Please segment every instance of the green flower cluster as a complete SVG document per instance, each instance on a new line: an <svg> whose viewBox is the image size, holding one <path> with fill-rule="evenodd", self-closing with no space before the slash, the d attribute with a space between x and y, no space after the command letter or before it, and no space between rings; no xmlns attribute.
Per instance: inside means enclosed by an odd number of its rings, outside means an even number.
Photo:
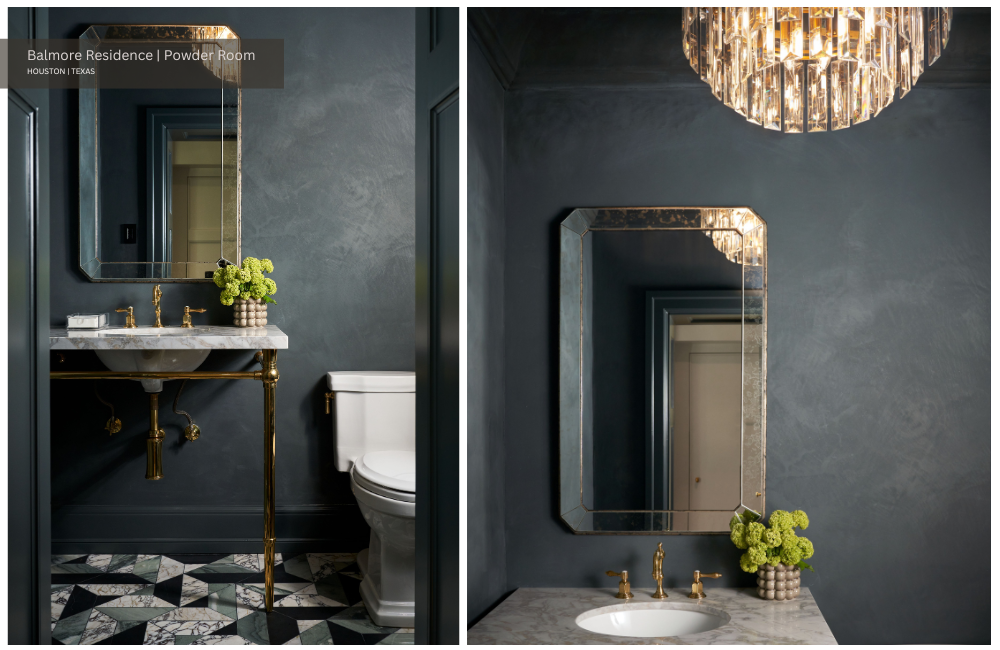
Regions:
<svg viewBox="0 0 1000 650"><path fill-rule="evenodd" d="M277 292L276 283L270 278L265 277L263 273L271 273L275 269L270 259L259 259L247 256L242 262L241 266L229 265L217 269L213 274L213 281L222 291L220 298L222 305L232 305L236 297L244 299L263 299L267 302L276 303L270 296Z"/></svg>
<svg viewBox="0 0 1000 650"><path fill-rule="evenodd" d="M814 550L812 541L796 535L795 528L806 529L810 523L806 513L800 510L791 512L777 510L772 512L768 521L770 528L755 520L759 516L745 511L744 516L736 515L730 521L731 540L736 547L745 551L740 558L741 570L754 574L762 564L776 566L780 563L810 568L802 561L813 556Z"/></svg>

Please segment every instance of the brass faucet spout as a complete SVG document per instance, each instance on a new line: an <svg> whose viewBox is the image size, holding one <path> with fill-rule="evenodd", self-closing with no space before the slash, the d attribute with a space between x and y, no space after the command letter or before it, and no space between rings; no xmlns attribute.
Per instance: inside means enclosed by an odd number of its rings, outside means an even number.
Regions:
<svg viewBox="0 0 1000 650"><path fill-rule="evenodd" d="M152 303L155 307L155 313L156 319L153 327L160 328L164 327L161 322L161 317L160 300L162 296L162 292L159 284L154 286Z"/></svg>
<svg viewBox="0 0 1000 650"><path fill-rule="evenodd" d="M664 592L662 583L663 581L662 568L662 564L665 554L662 548L662 542L660 542L654 554L654 565L652 575L657 584L657 588L655 592L651 597L655 599L665 599L669 596Z"/></svg>

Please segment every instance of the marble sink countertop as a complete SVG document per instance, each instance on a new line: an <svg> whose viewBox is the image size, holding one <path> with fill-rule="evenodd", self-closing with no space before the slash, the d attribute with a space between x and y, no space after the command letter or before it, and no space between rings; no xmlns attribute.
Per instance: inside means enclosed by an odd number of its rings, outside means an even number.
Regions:
<svg viewBox="0 0 1000 650"><path fill-rule="evenodd" d="M101 330L68 330L64 328L51 328L50 333L50 350L151 350L174 349L288 349L288 336L273 324L264 327L246 328L227 326L197 326L190 328L166 326L161 333L149 326L128 330L121 328L108 328Z"/></svg>
<svg viewBox="0 0 1000 650"><path fill-rule="evenodd" d="M776 644L837 644L809 589L802 587L799 598L789 601L769 601L759 598L753 589L713 588L706 586L706 598L701 600L688 599L686 589L666 589L669 599L662 601L651 600L652 589L632 589L635 597L626 603L615 598L618 588L523 588L516 591L468 631L468 644L560 644L641 645L664 644L691 645ZM618 605L622 610L648 603L656 603L668 608L722 610L730 616L730 622L713 630L686 636L649 638L611 636L588 631L576 626L575 619L582 613L592 609Z"/></svg>

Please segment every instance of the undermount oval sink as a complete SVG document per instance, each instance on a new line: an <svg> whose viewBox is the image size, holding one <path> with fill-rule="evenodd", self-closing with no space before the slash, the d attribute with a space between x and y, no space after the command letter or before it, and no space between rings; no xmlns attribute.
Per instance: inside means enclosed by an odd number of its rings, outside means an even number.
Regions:
<svg viewBox="0 0 1000 650"><path fill-rule="evenodd" d="M189 372L195 370L205 361L211 350L204 348L194 348L192 349L134 349L116 350L100 349L94 350L101 362L110 370L120 372ZM164 379L138 379L142 384L146 392L161 392ZM182 328L161 328L161 330L172 329L180 330ZM131 333L137 330L123 330ZM189 328L184 332L192 332Z"/></svg>
<svg viewBox="0 0 1000 650"><path fill-rule="evenodd" d="M713 630L729 622L730 618L724 611L699 605L664 603L635 603L608 606L587 611L577 617L576 623L579 627L595 633L625 637L667 637L691 635Z"/></svg>

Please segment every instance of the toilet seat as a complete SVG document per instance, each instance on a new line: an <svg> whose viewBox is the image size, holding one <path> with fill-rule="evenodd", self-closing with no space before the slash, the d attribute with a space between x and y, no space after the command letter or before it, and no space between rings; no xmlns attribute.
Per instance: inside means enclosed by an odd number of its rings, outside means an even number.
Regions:
<svg viewBox="0 0 1000 650"><path fill-rule="evenodd" d="M415 451L377 451L368 453L357 459L352 470L353 477L359 486L373 493L393 500L411 503L415 502Z"/></svg>

